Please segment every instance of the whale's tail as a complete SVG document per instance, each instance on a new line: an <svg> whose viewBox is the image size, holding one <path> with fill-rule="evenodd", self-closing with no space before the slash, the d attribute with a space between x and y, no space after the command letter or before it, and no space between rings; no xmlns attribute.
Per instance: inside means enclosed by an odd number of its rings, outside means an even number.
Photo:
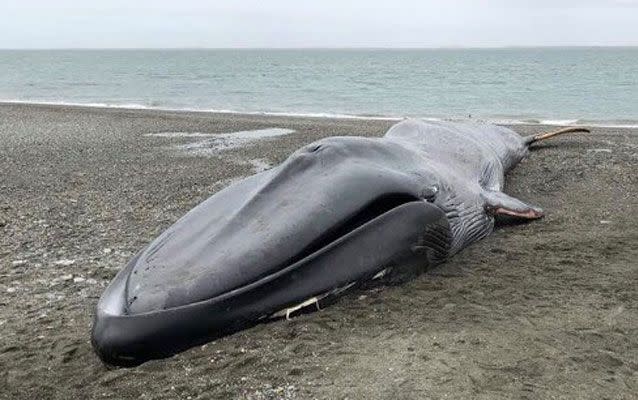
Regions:
<svg viewBox="0 0 638 400"><path fill-rule="evenodd" d="M586 128L580 127L568 127L557 130L524 137L524 143L528 146L536 142L556 136L567 133L584 132L590 132L590 130Z"/></svg>

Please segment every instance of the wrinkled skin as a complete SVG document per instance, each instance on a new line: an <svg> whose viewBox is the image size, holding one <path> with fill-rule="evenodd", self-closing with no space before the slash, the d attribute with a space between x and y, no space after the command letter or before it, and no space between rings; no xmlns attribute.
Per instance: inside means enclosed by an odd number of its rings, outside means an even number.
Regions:
<svg viewBox="0 0 638 400"><path fill-rule="evenodd" d="M383 138L341 137L327 138L301 148L279 166L241 181L219 192L192 210L150 244L117 277L100 301L93 331L93 344L102 358L114 363L168 355L200 340L204 341L239 321L253 321L308 299L372 277L390 266L411 259L430 265L438 263L492 232L496 212L530 219L541 216L540 210L502 193L504 174L528 153L523 137L504 127L407 120L392 127Z"/></svg>

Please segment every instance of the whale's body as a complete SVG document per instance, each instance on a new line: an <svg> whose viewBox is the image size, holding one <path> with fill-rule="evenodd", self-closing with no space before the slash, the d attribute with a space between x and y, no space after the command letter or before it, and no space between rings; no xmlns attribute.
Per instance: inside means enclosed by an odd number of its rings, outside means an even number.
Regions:
<svg viewBox="0 0 638 400"><path fill-rule="evenodd" d="M504 127L414 120L406 120L392 127L383 138L341 137L327 138L301 148L280 165L227 187L193 209L146 247L119 273L99 301L91 338L97 353L106 361L118 364L137 363L150 358L165 356L274 314L281 310L334 293L355 283L369 280L394 266L416 263L425 267L439 263L492 231L495 214L501 213L524 218L540 218L542 211L502 193L505 173L527 155L529 140Z"/></svg>

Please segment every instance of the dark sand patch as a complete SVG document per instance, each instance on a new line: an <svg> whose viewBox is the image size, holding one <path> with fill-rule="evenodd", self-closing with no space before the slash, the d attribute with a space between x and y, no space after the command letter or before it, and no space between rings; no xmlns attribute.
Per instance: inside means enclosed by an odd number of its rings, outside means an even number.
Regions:
<svg viewBox="0 0 638 400"><path fill-rule="evenodd" d="M323 311L258 326L165 360L149 362L135 369L110 369L101 364L92 352L88 337L94 305L106 284L123 265L140 248L187 211L232 180L252 173L251 159L275 165L300 146L329 135L382 135L392 121L339 120L17 105L1 105L0 116L0 398L66 399L71 398L328 398L636 398L638 380L638 134L630 129L596 129L590 134L573 135L542 144L508 176L507 192L544 207L548 217L530 224L503 226L487 239L468 248L444 266L402 285L354 293ZM255 146L240 146L215 157L189 157L166 149L166 143L143 136L149 132L231 132L277 127L298 131ZM529 135L543 128L518 125L515 130Z"/></svg>

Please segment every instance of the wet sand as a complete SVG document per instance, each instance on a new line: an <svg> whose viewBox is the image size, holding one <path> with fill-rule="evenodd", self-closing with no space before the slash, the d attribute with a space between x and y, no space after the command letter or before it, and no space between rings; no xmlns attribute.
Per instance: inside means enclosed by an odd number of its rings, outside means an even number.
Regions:
<svg viewBox="0 0 638 400"><path fill-rule="evenodd" d="M102 364L92 352L89 339L92 312L103 289L125 262L139 249L195 205L234 180L280 162L296 148L322 137L337 135L382 135L392 121L341 120L0 104L0 398L34 398L41 399L104 398L182 399L233 398L267 399L282 398L368 399L433 398L590 398L631 399L638 393L638 130L596 128L592 133L561 137L541 145L508 176L506 192L544 207L547 218L528 224L500 227L493 235L463 251L446 264L402 285L351 293L326 310L257 326L164 360L152 361L132 369L113 369ZM226 133L269 128L293 129L297 132L211 152L187 151L201 136L147 134L168 132ZM548 127L516 126L518 133L530 134Z"/></svg>

